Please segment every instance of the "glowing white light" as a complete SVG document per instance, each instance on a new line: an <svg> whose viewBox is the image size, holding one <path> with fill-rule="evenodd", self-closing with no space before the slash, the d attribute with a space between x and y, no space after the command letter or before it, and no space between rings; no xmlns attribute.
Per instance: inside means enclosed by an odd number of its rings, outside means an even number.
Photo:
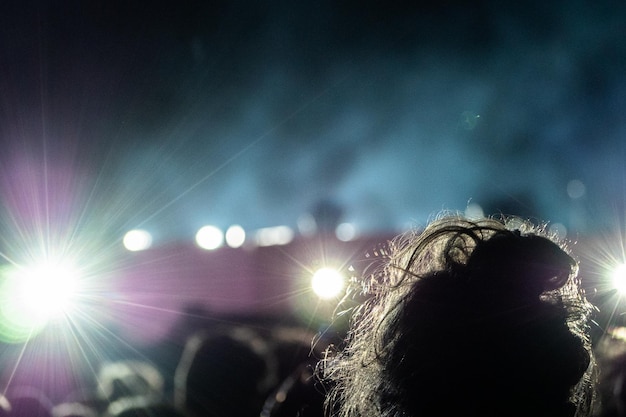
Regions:
<svg viewBox="0 0 626 417"><path fill-rule="evenodd" d="M293 230L287 226L277 226L275 227L264 228L257 230L255 237L256 239L256 243L260 246L285 245L289 243L293 240L294 234Z"/></svg>
<svg viewBox="0 0 626 417"><path fill-rule="evenodd" d="M71 316L74 309L78 306L77 301L81 290L81 277L76 269L69 262L46 261L30 266L7 265L0 268L0 340L11 343L26 341L40 331L51 321Z"/></svg>
<svg viewBox="0 0 626 417"><path fill-rule="evenodd" d="M613 271L611 276L613 287L618 290L622 294L626 294L626 264L619 264Z"/></svg>
<svg viewBox="0 0 626 417"><path fill-rule="evenodd" d="M196 242L199 247L209 250L213 250L221 247L224 241L224 235L222 231L218 228L214 226L208 225L199 229L196 235Z"/></svg>
<svg viewBox="0 0 626 417"><path fill-rule="evenodd" d="M56 318L67 312L70 308L77 291L78 275L74 269L68 265L48 263L16 271L11 277L9 286L3 288L4 296L10 299L11 305L9 309L14 316L12 320L20 320L27 326L40 326L48 320Z"/></svg>
<svg viewBox="0 0 626 417"><path fill-rule="evenodd" d="M138 251L145 250L151 247L152 243L152 237L150 233L144 230L136 229L130 231L126 233L123 239L123 244L126 249L130 251Z"/></svg>
<svg viewBox="0 0 626 417"><path fill-rule="evenodd" d="M337 297L343 290L345 283L344 276L338 271L332 268L322 268L317 270L313 276L311 283L313 291L322 299L331 299Z"/></svg>
<svg viewBox="0 0 626 417"><path fill-rule="evenodd" d="M77 282L78 276L75 270L71 267L67 265L55 264L45 264L26 271L23 277L22 288L22 294L24 298L25 305L32 310L45 315L56 316L66 311L75 295L77 288Z"/></svg>
<svg viewBox="0 0 626 417"><path fill-rule="evenodd" d="M227 245L233 248L237 248L241 247L244 243L246 238L246 234L244 229L238 225L231 225L227 230L225 234L225 238Z"/></svg>
<svg viewBox="0 0 626 417"><path fill-rule="evenodd" d="M345 242L355 239L357 233L356 228L353 224L349 223L340 223L335 230L335 234L338 239Z"/></svg>

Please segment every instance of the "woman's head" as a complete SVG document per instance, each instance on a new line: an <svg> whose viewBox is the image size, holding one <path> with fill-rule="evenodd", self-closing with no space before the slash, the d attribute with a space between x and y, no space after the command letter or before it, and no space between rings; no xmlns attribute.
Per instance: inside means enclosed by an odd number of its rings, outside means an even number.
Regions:
<svg viewBox="0 0 626 417"><path fill-rule="evenodd" d="M392 242L383 268L358 282L367 299L356 312L345 350L328 362L328 374L337 384L334 394L344 416L360 416L467 415L573 416L589 408L591 356L586 324L590 307L579 289L576 277L577 265L563 247L527 224L515 230L509 230L504 222L493 220L470 221L459 217L446 217L432 223L422 232L405 235Z"/></svg>

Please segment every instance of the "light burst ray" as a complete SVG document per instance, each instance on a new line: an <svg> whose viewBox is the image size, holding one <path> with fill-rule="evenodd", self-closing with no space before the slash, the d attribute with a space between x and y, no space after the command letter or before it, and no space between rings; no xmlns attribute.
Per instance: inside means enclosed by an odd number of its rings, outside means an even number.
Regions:
<svg viewBox="0 0 626 417"><path fill-rule="evenodd" d="M624 284L616 280L616 271L626 263L626 225L622 216L615 215L612 221L613 225L610 231L601 232L593 236L585 236L576 243L575 252L581 258L581 269L579 275L590 300L599 311L596 320L600 329L607 331L614 326L624 326L626 322L626 301L625 294L620 287Z"/></svg>
<svg viewBox="0 0 626 417"><path fill-rule="evenodd" d="M21 363L30 341L30 336L22 346L17 359L11 368L11 371L9 376L2 391L2 392L5 397L10 387L19 367Z"/></svg>

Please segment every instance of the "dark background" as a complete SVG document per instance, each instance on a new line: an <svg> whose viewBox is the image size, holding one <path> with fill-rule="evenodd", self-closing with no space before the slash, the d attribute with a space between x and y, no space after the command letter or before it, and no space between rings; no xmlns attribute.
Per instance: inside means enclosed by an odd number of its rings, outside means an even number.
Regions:
<svg viewBox="0 0 626 417"><path fill-rule="evenodd" d="M196 229L208 222L223 228L238 223L248 230L285 224L295 228L299 218L321 206L334 207L363 234L403 230L409 225L421 225L442 209L465 210L468 204L479 204L485 213L517 214L560 224L571 233L591 233L615 227L623 216L625 199L626 5L620 1L433 2L373 1L111 1L11 1L0 4L0 130L5 234L39 235L46 229L80 237L97 233L113 243L129 228L144 227L154 233L156 242L192 239Z"/></svg>

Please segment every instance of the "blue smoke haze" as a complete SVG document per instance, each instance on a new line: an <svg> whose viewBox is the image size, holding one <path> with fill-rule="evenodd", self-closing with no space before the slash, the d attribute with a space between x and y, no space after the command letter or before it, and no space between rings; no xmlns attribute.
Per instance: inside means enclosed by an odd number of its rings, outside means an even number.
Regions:
<svg viewBox="0 0 626 417"><path fill-rule="evenodd" d="M455 1L439 5L414 5L410 2L290 2L188 1L178 2L37 2L3 5L0 29L2 71L1 134L9 159L15 152L41 154L50 166L69 159L91 188L90 207L108 204L119 213L102 222L115 232L138 226L149 228L164 240L185 238L206 222L225 227L236 223L250 229L283 224L295 226L299 217L324 201L342 208L342 220L353 222L364 232L399 230L412 223L421 224L442 209L464 210L468 202L479 203L487 213L511 213L561 223L572 230L584 233L609 228L624 208L625 174L626 42L626 7L623 2L530 1L513 5L483 0L471 6ZM574 179L585 184L585 195L574 199L567 194L567 185Z"/></svg>

